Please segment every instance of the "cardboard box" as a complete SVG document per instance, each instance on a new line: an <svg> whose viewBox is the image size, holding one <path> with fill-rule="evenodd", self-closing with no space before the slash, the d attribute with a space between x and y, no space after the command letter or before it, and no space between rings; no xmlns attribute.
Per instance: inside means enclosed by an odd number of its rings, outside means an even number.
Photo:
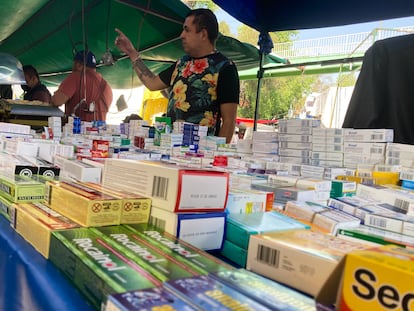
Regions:
<svg viewBox="0 0 414 311"><path fill-rule="evenodd" d="M306 311L316 310L314 299L279 283L273 281L257 274L244 269L237 269L229 271L224 271L210 274L210 276L216 278L222 282L232 287L273 310L284 310L288 311L301 310Z"/></svg>
<svg viewBox="0 0 414 311"><path fill-rule="evenodd" d="M0 175L0 195L11 201L16 203L39 202L43 202L45 199L45 185L28 177L17 175L10 176L6 176Z"/></svg>
<svg viewBox="0 0 414 311"><path fill-rule="evenodd" d="M314 218L316 214L321 213L329 209L329 207L325 205L318 204L314 202L306 201L288 201L285 205L283 213L288 216L307 224L312 224Z"/></svg>
<svg viewBox="0 0 414 311"><path fill-rule="evenodd" d="M86 186L90 187L101 192L106 193L122 200L120 222L121 224L138 223L147 223L149 220L151 208L151 199L134 193L111 189L94 183L79 183Z"/></svg>
<svg viewBox="0 0 414 311"><path fill-rule="evenodd" d="M196 311L198 309L191 305L191 302L182 298L163 287L156 287L158 288L153 288L138 290L134 290L122 293L109 295L104 311L127 311L138 310L142 311L149 310L171 310Z"/></svg>
<svg viewBox="0 0 414 311"><path fill-rule="evenodd" d="M174 257L165 255L164 253L156 248L149 247L147 243L138 237L134 232L123 226L107 226L103 227L90 228L91 231L101 237L116 250L137 264L159 280L163 282L176 279L194 276L199 274L198 272L192 269L181 262L174 259Z"/></svg>
<svg viewBox="0 0 414 311"><path fill-rule="evenodd" d="M337 230L341 228L351 228L359 226L361 224L361 220L358 218L341 211L339 210L329 209L323 212L315 214L315 216L312 222L316 227L320 229L329 234L336 235Z"/></svg>
<svg viewBox="0 0 414 311"><path fill-rule="evenodd" d="M316 300L326 305L336 303L336 310L412 310L414 293L413 291L412 280L414 276L413 269L414 253L413 249L399 247L394 245L385 245L380 247L357 251L350 253L346 256L330 279L319 294Z"/></svg>
<svg viewBox="0 0 414 311"><path fill-rule="evenodd" d="M338 230L337 236L344 239L352 240L370 244L375 246L382 245L386 245L390 244L397 245L403 247L414 247L414 238L412 237L397 233L377 228L362 225L356 228L346 228Z"/></svg>
<svg viewBox="0 0 414 311"><path fill-rule="evenodd" d="M0 196L0 214L4 216L6 219L11 220L9 219L13 216L14 210L11 205L15 204L11 201L2 196Z"/></svg>
<svg viewBox="0 0 414 311"><path fill-rule="evenodd" d="M233 188L229 190L226 207L226 213L247 213L264 212L269 204L267 200L268 198L268 193L266 192L252 190L238 189ZM270 204L273 204L274 193L272 191L271 196L271 200Z"/></svg>
<svg viewBox="0 0 414 311"><path fill-rule="evenodd" d="M49 252L51 233L56 230L60 230L76 228L80 225L54 211L44 204L40 203L21 203L19 204L13 204L11 208L14 208L13 217L11 220L11 224L18 233L28 242L42 255L47 259L49 256Z"/></svg>
<svg viewBox="0 0 414 311"><path fill-rule="evenodd" d="M257 311L270 310L270 309L262 305L254 300L231 287L213 278L202 275L189 278L165 282L164 286L175 293L191 301L203 310L253 310Z"/></svg>
<svg viewBox="0 0 414 311"><path fill-rule="evenodd" d="M47 202L51 208L85 227L112 225L116 225L120 224L122 200L120 199L87 187L83 187L79 184L70 182L62 182L50 181L46 183Z"/></svg>
<svg viewBox="0 0 414 311"><path fill-rule="evenodd" d="M114 251L112 247L98 236L86 228L55 231L52 234L49 255L49 259L65 276L69 278L80 292L84 295L94 308L99 310L106 301L109 294L125 292L131 290L136 290L160 286L161 282L145 270L130 260L126 260L124 256L118 252Z"/></svg>
<svg viewBox="0 0 414 311"><path fill-rule="evenodd" d="M155 247L160 250L161 250L168 256L173 256L201 274L207 274L212 272L232 270L233 267L204 251L168 233L161 229L149 224L130 224L125 226L132 231L141 239L147 241L149 247Z"/></svg>
<svg viewBox="0 0 414 311"><path fill-rule="evenodd" d="M106 159L102 185L106 187L128 191L139 194L152 199L152 204L167 211L180 212L219 212L224 211L228 192L229 176L228 172L223 172L211 170L202 170L185 168L177 166L154 161L138 161L119 159Z"/></svg>
<svg viewBox="0 0 414 311"><path fill-rule="evenodd" d="M55 156L55 160L58 159L61 163L58 165L61 167L60 174L61 178L72 180L86 182L91 182L100 184L101 182L102 169L99 167L93 166L81 160L67 159L61 157Z"/></svg>
<svg viewBox="0 0 414 311"><path fill-rule="evenodd" d="M225 238L228 240L242 248L247 250L249 246L249 240L252 235L278 231L297 229L308 229L310 227L294 219L276 212L261 212L263 213L241 214L229 214L227 217Z"/></svg>
<svg viewBox="0 0 414 311"><path fill-rule="evenodd" d="M365 249L366 245L343 240L336 237L318 232L313 232L309 230L290 230L256 235L252 235L249 244L247 264L247 269L296 289L315 297L345 254L357 250Z"/></svg>
<svg viewBox="0 0 414 311"><path fill-rule="evenodd" d="M221 249L224 237L226 221L226 212L206 213L207 212L194 213L175 213L153 206L152 205L150 219L149 223L160 228L182 240L187 242L203 250L212 250Z"/></svg>

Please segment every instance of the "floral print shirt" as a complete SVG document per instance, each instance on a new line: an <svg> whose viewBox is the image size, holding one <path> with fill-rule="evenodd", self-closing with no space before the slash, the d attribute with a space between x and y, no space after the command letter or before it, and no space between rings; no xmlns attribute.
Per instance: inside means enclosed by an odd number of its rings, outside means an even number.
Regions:
<svg viewBox="0 0 414 311"><path fill-rule="evenodd" d="M166 84L171 86L167 111L167 116L171 117L172 122L180 120L209 127L208 135L217 135L220 127L220 111L219 107L221 103L230 102L238 103L239 97L239 80L236 67L233 62L226 58L223 54L217 52L201 58L193 58L187 55L178 60L173 66L160 73L160 77Z"/></svg>

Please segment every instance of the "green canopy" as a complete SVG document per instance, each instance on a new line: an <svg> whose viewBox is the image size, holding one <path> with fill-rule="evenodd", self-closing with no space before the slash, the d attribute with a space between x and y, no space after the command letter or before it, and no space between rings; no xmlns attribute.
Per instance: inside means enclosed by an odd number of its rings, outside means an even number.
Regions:
<svg viewBox="0 0 414 311"><path fill-rule="evenodd" d="M115 89L127 89L139 86L140 82L133 72L130 61L122 55L114 44L116 35L115 28L121 29L132 41L141 52L142 57L156 74L184 54L179 37L185 17L190 9L179 0L52 0L2 0L3 16L0 22L0 52L12 54L24 64L30 64L37 68L43 82L51 86L57 86L71 70L73 56L75 52L86 48L94 52L100 64L97 69ZM257 68L259 64L259 52L256 47L230 37L220 36L217 42L217 49L234 61L239 70ZM276 64L285 61L277 56L266 56L265 64ZM109 55L116 61L112 64L104 61Z"/></svg>

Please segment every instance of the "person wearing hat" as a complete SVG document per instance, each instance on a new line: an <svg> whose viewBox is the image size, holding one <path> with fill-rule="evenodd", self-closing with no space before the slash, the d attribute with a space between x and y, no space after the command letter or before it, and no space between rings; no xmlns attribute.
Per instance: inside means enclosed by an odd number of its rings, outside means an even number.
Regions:
<svg viewBox="0 0 414 311"><path fill-rule="evenodd" d="M83 121L106 121L106 116L113 99L112 89L105 79L96 70L96 56L90 51L79 51L74 55L72 71L61 83L51 99L51 104L55 106L60 106L65 105L65 114L68 116L73 115L79 117Z"/></svg>
<svg viewBox="0 0 414 311"><path fill-rule="evenodd" d="M41 83L39 75L36 69L31 65L23 65L23 70L26 83L20 86L24 91L24 95L23 99L26 100L33 101L35 100L44 102L49 103L51 98L51 94L45 85Z"/></svg>

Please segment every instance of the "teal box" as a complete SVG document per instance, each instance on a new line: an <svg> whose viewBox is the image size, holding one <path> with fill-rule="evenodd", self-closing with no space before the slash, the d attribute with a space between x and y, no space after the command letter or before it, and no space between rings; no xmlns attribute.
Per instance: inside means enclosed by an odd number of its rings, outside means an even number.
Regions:
<svg viewBox="0 0 414 311"><path fill-rule="evenodd" d="M298 229L308 229L311 227L287 216L273 211L271 212L262 212L247 214L228 214L227 218L225 239L244 249L248 250L250 235L260 234L270 232Z"/></svg>
<svg viewBox="0 0 414 311"><path fill-rule="evenodd" d="M241 267L245 268L246 267L247 259L247 250L242 248L231 242L227 240L225 240L223 244L223 248L220 252L221 256L222 256Z"/></svg>
<svg viewBox="0 0 414 311"><path fill-rule="evenodd" d="M330 197L333 198L348 196L352 196L356 194L357 183L355 181L337 180L332 180L332 184L330 193Z"/></svg>

